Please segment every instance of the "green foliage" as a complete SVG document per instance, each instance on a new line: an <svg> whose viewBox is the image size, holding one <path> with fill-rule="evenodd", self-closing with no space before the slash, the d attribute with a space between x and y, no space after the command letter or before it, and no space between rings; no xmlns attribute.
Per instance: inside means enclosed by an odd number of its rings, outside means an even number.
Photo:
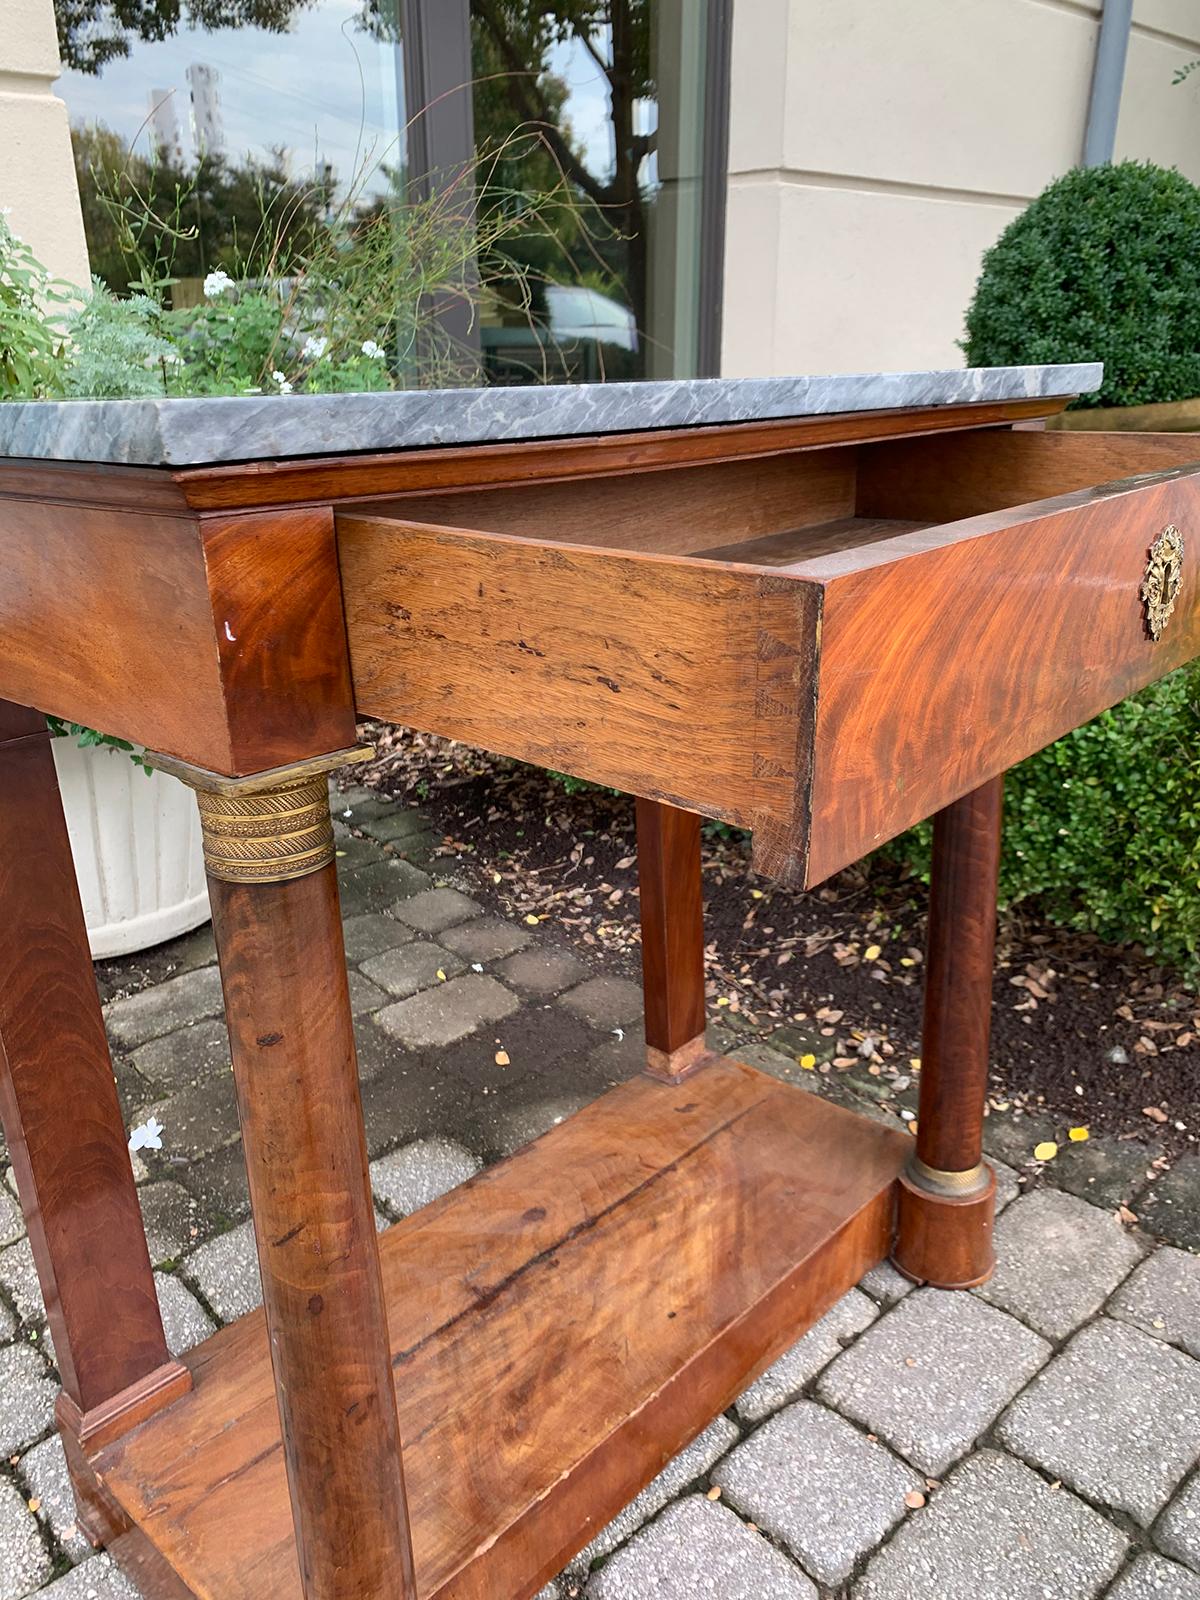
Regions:
<svg viewBox="0 0 1200 1600"><path fill-rule="evenodd" d="M171 342L163 335L161 306L147 295L135 295L119 301L96 279L89 299L67 317L69 359L62 364L61 392L69 398L137 398L164 394L171 370L182 365L182 359Z"/></svg>
<svg viewBox="0 0 1200 1600"><path fill-rule="evenodd" d="M74 737L80 748L105 748L127 754L134 764L142 769L147 776L151 776L154 770L146 761L142 752L131 743L117 737L101 733L87 726L48 715L46 721L53 737Z"/></svg>
<svg viewBox="0 0 1200 1600"><path fill-rule="evenodd" d="M56 313L66 300L63 287L52 280L27 245L11 232L4 213L0 211L0 399L17 397L36 398L57 393L62 352L62 329Z"/></svg>
<svg viewBox="0 0 1200 1600"><path fill-rule="evenodd" d="M1178 671L1068 735L1010 772L1006 785L1004 846L1000 894L1007 905L1035 896L1043 911L1062 925L1093 932L1110 943L1138 942L1151 954L1194 974L1200 971L1200 665ZM931 828L928 823L891 846L889 854L906 856L924 876L928 871Z"/></svg>
<svg viewBox="0 0 1200 1600"><path fill-rule="evenodd" d="M107 62L129 56L133 39L158 42L175 34L180 28L211 29L247 26L278 32L287 31L296 12L312 4L314 0L187 0L186 5L179 0L55 0L60 56L65 66L96 75Z"/></svg>
<svg viewBox="0 0 1200 1600"><path fill-rule="evenodd" d="M557 232L586 239L570 183L548 154L542 131L510 131L494 146L485 140L473 164L429 195L408 194L402 173L382 159L365 161L339 199L322 180L301 184L285 179L281 165L248 160L236 168L209 158L187 172L134 152L106 128L73 129L90 254L104 263L110 289L149 297L160 305L155 332L172 343L182 362L173 372L163 368L158 391L173 394L374 390L405 384L444 385L477 380L478 354L455 343L448 320L430 314L431 306L463 305L472 321L482 304L519 320L531 317L549 239ZM526 186L532 175L544 188Z"/></svg>
<svg viewBox="0 0 1200 1600"><path fill-rule="evenodd" d="M1200 190L1178 172L1128 160L1119 164L1073 170L1053 183L1014 220L984 257L983 270L966 321L965 353L970 366L1102 361L1105 367L1103 389L1076 402L1081 406L1124 406L1176 401L1200 396Z"/></svg>
<svg viewBox="0 0 1200 1600"><path fill-rule="evenodd" d="M227 394L262 388L270 373L286 365L285 307L280 295L274 293L230 290L199 306L166 313L163 320L179 347L184 363L177 391L192 394Z"/></svg>
<svg viewBox="0 0 1200 1600"><path fill-rule="evenodd" d="M254 275L268 242L275 272L286 273L304 261L322 229L330 198L324 183L289 179L281 152L263 162L247 154L237 165L207 153L191 167L178 166L164 150L149 156L129 147L119 135L100 124L72 125L72 143L91 269L119 294L134 283L202 279L211 264L219 262L235 276Z"/></svg>

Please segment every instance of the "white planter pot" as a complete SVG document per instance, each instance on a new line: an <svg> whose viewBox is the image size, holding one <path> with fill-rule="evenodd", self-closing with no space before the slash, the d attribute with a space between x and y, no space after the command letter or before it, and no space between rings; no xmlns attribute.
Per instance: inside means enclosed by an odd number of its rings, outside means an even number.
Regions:
<svg viewBox="0 0 1200 1600"><path fill-rule="evenodd" d="M92 954L97 959L140 951L198 927L210 917L197 806L193 795L176 779L155 771L150 777L123 752L107 747L80 748L72 738L55 738L52 746Z"/></svg>

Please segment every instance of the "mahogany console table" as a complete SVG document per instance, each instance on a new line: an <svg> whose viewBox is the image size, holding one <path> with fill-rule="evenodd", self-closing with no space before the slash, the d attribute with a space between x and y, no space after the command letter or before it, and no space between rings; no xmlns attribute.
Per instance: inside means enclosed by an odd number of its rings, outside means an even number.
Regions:
<svg viewBox="0 0 1200 1600"><path fill-rule="evenodd" d="M988 1275L994 1180L981 1155L1002 772L1013 763L1200 652L1200 466L1190 437L1046 432L1035 424L1099 379L1095 367L363 396L7 405L0 416L0 1105L63 1379L59 1415L83 1525L167 1600L525 1600L870 1266L888 1254L916 1280L965 1287ZM392 718L638 795L647 1072L376 1241L335 882L326 773L351 759L357 716ZM145 745L199 797L265 1305L176 1362L164 1341L42 712L87 723ZM816 884L917 820L937 814L919 1125L915 1140L706 1050L698 835L702 815L752 828L755 867L793 884Z"/></svg>

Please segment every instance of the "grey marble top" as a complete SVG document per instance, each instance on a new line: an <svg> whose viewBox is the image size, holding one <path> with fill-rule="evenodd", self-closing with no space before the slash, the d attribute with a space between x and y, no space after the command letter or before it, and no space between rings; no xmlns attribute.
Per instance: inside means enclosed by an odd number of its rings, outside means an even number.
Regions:
<svg viewBox="0 0 1200 1600"><path fill-rule="evenodd" d="M0 403L0 457L175 467L448 445L554 438L923 406L942 406L1076 395L1099 388L1103 368L1094 363L898 373L545 386L318 395Z"/></svg>

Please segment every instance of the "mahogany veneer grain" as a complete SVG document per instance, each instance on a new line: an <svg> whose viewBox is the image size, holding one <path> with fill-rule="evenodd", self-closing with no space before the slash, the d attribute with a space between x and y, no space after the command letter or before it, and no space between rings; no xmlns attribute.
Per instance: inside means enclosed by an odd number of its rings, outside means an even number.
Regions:
<svg viewBox="0 0 1200 1600"><path fill-rule="evenodd" d="M643 1077L620 1087L499 1166L394 1228L382 1239L382 1259L420 1600L519 1600L535 1594L655 1473L888 1249L896 1178L912 1141L743 1065L720 1060L673 1088ZM258 1312L216 1335L186 1358L195 1378L193 1393L104 1452L96 1463L103 1484L201 1600L298 1600L300 1588L267 1341Z"/></svg>

